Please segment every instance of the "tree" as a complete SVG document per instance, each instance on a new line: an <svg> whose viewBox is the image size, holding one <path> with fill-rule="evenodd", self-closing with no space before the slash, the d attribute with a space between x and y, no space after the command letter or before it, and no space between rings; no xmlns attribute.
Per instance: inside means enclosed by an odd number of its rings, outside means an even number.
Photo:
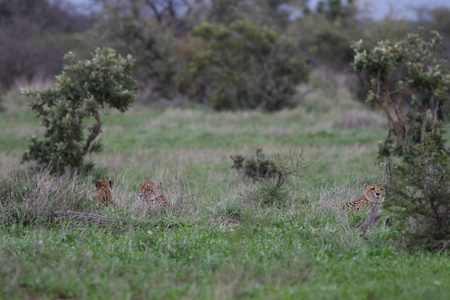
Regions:
<svg viewBox="0 0 450 300"><path fill-rule="evenodd" d="M424 150L425 138L426 134L430 134L440 143L440 147L444 147L439 121L443 120L443 107L448 98L448 93L450 86L450 76L447 61L437 59L442 43L442 38L436 31L432 31L432 39L428 42L422 39L419 34L409 34L406 39L394 42L389 40L381 41L370 51L365 48L361 40L354 44L355 56L353 64L355 70L366 72L371 78L371 88L367 100L375 102L386 114L389 124L389 135L380 149L380 155L386 157L394 155L407 159L415 156L416 144ZM412 107L406 114L404 110L405 102ZM390 84L394 78L397 84L394 88Z"/></svg>
<svg viewBox="0 0 450 300"><path fill-rule="evenodd" d="M398 231L400 239L406 242L407 246L412 249L417 248L423 248L437 252L442 252L447 249L450 243L450 202L448 198L450 191L450 161L448 153L444 152L433 138L426 137L424 147L413 163L404 163L396 165L390 174L389 200L384 202L384 207L394 218L394 225Z"/></svg>
<svg viewBox="0 0 450 300"><path fill-rule="evenodd" d="M298 84L307 80L309 73L309 68L303 57L299 55L294 41L280 36L275 32L266 28L259 28L243 20L238 20L227 26L210 23L205 23L194 28L193 35L202 38L207 44L204 49L196 53L190 64L190 72L201 76L202 84L209 89L210 101L215 109L249 109L260 108L271 111L293 106L292 97Z"/></svg>
<svg viewBox="0 0 450 300"><path fill-rule="evenodd" d="M431 41L426 41L418 34L409 34L406 39L395 41L387 40L381 41L372 49L366 49L361 41L354 44L355 56L353 65L355 70L366 72L371 79L371 89L368 95L368 101L372 101L383 110L387 117L389 125L388 137L379 145L379 157L389 159L396 157L402 160L391 170L388 188L390 198L385 201L385 206L393 215L398 230L401 234L401 239L406 238L410 247L423 246L442 251L449 245L450 237L449 219L450 215L450 203L448 199L450 180L450 158L442 133L441 124L444 117L443 110L444 104L449 101L450 71L447 61L438 58L443 38L435 31L431 31ZM397 85L393 88L391 84L395 78Z"/></svg>
<svg viewBox="0 0 450 300"><path fill-rule="evenodd" d="M0 0L0 87L7 89L13 88L16 80L24 79L30 82L36 77L52 77L61 71L62 57L69 49L82 48L85 44L79 32L88 30L92 24L92 17L84 15L78 15L68 8L63 8L59 1L35 0L24 0L18 1Z"/></svg>
<svg viewBox="0 0 450 300"><path fill-rule="evenodd" d="M224 25L229 25L237 20L245 20L259 26L267 26L273 29L277 29L284 30L289 21L290 11L294 6L300 6L305 7L307 0L210 0L211 6L208 12L207 18L208 22L217 23Z"/></svg>
<svg viewBox="0 0 450 300"><path fill-rule="evenodd" d="M63 171L69 167L80 169L86 166L83 159L85 155L92 152L97 153L102 150L102 145L96 139L100 133L102 124L99 111L107 105L122 112L127 110L135 96L135 82L131 77L132 69L134 61L130 55L125 58L116 55L115 50L108 48L106 49L96 49L92 54L91 58L75 62L75 55L70 52L64 57L69 63L65 66L61 75L57 76L54 87L38 90L24 89L24 94L32 98L30 105L33 111L42 119L41 123L46 129L44 137L39 139L35 136L31 136L31 144L28 151L23 156L24 161L36 161L39 165L46 167L50 166L54 172ZM86 127L86 119L94 117L95 121L93 125Z"/></svg>
<svg viewBox="0 0 450 300"><path fill-rule="evenodd" d="M333 67L339 69L344 69L348 67L353 57L353 52L349 45L352 40L361 35L360 27L361 23L357 18L358 11L354 1L350 1L332 0L318 1L315 12L306 11L304 16L296 21L290 26L291 31L299 38L302 46L316 63Z"/></svg>
<svg viewBox="0 0 450 300"><path fill-rule="evenodd" d="M156 1L150 0L130 1L120 1L120 5L115 4L107 5L96 26L96 31L102 44L113 47L121 53L131 53L136 60L135 76L138 80L143 92L148 92L149 96L146 100L166 99L171 100L187 94L191 89L191 75L188 71L188 61L196 50L196 41L184 33L190 30L195 22L195 16L196 9L191 6L202 0L197 0L193 2L178 0L173 0ZM185 11L185 15L180 15L179 10ZM175 5L177 9L173 10Z"/></svg>
<svg viewBox="0 0 450 300"><path fill-rule="evenodd" d="M338 0L322 0L317 3L316 11L320 14L323 14L329 21L333 22L339 20L344 21L347 27L352 25L348 22L354 18L357 11L357 8L354 0L347 0L345 5L344 1Z"/></svg>

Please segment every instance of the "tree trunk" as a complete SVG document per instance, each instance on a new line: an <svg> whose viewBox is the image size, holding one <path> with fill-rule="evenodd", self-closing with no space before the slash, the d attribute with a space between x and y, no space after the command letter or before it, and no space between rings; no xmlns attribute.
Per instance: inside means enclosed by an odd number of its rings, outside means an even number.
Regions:
<svg viewBox="0 0 450 300"><path fill-rule="evenodd" d="M365 234L368 228L369 229L370 229L378 223L381 217L382 213L381 206L383 205L376 203L372 208L369 215L365 221L359 228L360 229L364 232L362 233Z"/></svg>

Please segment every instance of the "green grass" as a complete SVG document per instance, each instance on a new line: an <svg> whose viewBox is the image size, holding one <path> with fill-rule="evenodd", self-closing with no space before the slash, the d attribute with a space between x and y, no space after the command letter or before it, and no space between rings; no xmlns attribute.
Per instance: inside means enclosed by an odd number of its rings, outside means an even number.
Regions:
<svg viewBox="0 0 450 300"><path fill-rule="evenodd" d="M402 250L401 242L394 240L392 229L381 225L364 238L354 229L367 217L367 212L346 213L332 206L359 198L363 193L362 184L380 181L384 167L374 165L378 141L387 134L383 116L366 111L363 106L350 101L344 92L331 100L316 92L296 109L270 114L258 112L218 113L200 109L157 109L149 107L135 107L125 114L106 111L102 136L105 152L91 157L98 169L92 175L52 177L44 172L36 173L20 163L20 156L27 148L27 135L40 133L39 121L28 111L21 97L9 95L5 101L6 111L0 113L0 122L3 132L0 136L0 195L9 223L0 227L0 299L323 299L445 299L450 292L450 268L448 253L437 256L425 253L410 253ZM238 176L232 168L229 156L234 154L253 155L259 146L268 155L304 147L306 162L312 164L301 178L290 178L280 206L264 206L254 201L254 196L262 195L264 188ZM139 183L148 180L164 181L163 190L174 208L165 213L143 215L138 202ZM127 221L122 224L101 226L51 222L47 219L49 212L59 209L70 209L94 212L113 218L120 217ZM91 177L116 178L115 197L119 210L97 210ZM3 199L15 199L7 203Z"/></svg>
<svg viewBox="0 0 450 300"><path fill-rule="evenodd" d="M68 226L57 226L51 229L12 227L3 230L1 243L2 263L1 274L4 279L2 294L5 299L19 298L25 295L39 295L51 298L82 298L86 299L111 298L159 298L164 299L191 298L221 299L232 298L297 298L406 299L445 299L450 278L447 258L428 255L411 255L396 251L387 246L370 246L370 242L376 244L381 237L375 237L367 243L352 249L337 249L327 237L308 228L301 228L302 221L293 221L283 224L267 221L262 224L243 224L235 231L222 231L218 227L193 224L182 226L175 230L152 226L136 229L128 229L117 233L97 228L83 228Z"/></svg>

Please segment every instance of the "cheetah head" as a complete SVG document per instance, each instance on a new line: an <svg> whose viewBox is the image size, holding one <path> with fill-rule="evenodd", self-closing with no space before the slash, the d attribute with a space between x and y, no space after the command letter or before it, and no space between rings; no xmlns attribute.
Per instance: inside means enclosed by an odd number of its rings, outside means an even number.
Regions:
<svg viewBox="0 0 450 300"><path fill-rule="evenodd" d="M97 190L107 190L111 188L111 190L114 184L114 180L101 179L94 181L94 189Z"/></svg>
<svg viewBox="0 0 450 300"><path fill-rule="evenodd" d="M140 190L139 197L141 200L145 200L151 198L162 195L162 191L161 190L162 186L162 182L158 183L153 181L147 181L149 182L142 183L141 186Z"/></svg>
<svg viewBox="0 0 450 300"><path fill-rule="evenodd" d="M366 191L365 196L368 201L373 202L383 202L385 197L386 191L384 188L376 184L364 184L365 189Z"/></svg>

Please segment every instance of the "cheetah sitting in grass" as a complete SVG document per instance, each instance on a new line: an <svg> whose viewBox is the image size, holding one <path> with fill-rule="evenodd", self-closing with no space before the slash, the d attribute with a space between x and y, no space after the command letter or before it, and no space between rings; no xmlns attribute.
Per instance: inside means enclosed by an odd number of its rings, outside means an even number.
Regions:
<svg viewBox="0 0 450 300"><path fill-rule="evenodd" d="M94 182L94 189L96 190L97 202L97 207L102 208L100 207L105 207L111 205L114 207L116 206L112 199L112 195L111 191L114 184L114 180L103 179L99 179Z"/></svg>
<svg viewBox="0 0 450 300"><path fill-rule="evenodd" d="M169 208L169 204L164 196L163 196L161 188L162 187L162 183L158 183L153 181L147 181L149 182L142 183L139 195L141 201L142 200L147 206L152 207L158 207Z"/></svg>
<svg viewBox="0 0 450 300"><path fill-rule="evenodd" d="M345 205L345 210L350 210L357 211L361 209L366 207L370 209L377 203L381 203L384 201L386 190L382 187L376 184L364 184L365 190L366 190L365 195L361 198L357 200L350 202Z"/></svg>

